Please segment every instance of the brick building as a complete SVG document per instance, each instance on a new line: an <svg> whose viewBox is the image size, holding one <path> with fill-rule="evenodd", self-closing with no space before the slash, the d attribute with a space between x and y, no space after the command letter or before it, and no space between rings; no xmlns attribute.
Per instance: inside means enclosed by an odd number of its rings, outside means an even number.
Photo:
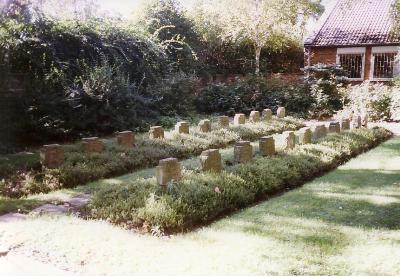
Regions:
<svg viewBox="0 0 400 276"><path fill-rule="evenodd" d="M307 38L304 44L305 48L305 65L308 66L320 63L329 64L340 64L347 72L349 79L354 82L359 82L364 80L379 81L390 81L395 76L400 74L398 58L400 42L399 36L393 34L393 23L392 6L396 0L355 0L351 1L347 0L338 0L336 5L318 30L314 34Z"/></svg>

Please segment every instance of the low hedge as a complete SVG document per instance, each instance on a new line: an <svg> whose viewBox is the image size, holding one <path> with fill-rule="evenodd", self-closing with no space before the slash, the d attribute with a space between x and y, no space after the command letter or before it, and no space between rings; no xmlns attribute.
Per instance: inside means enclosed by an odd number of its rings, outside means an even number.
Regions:
<svg viewBox="0 0 400 276"><path fill-rule="evenodd" d="M18 197L35 193L43 193L62 188L70 188L103 178L118 176L132 171L157 165L159 160L170 157L185 158L198 155L204 150L212 148L223 148L241 139L246 140L255 140L265 135L269 135L287 130L295 130L304 126L301 120L288 117L282 119L274 119L268 122L250 123L239 126L233 126L228 129L219 129L216 125L210 133L202 133L196 128L192 128L190 134L174 134L171 138L160 140L151 140L139 136L135 147L129 150L118 146L114 143L107 142L105 151L101 153L88 155L83 152L79 144L64 146L66 161L59 169L41 169L38 159L32 170L25 170L17 171L12 167L0 166L0 179L6 179L0 182L0 194L12 197Z"/></svg>
<svg viewBox="0 0 400 276"><path fill-rule="evenodd" d="M254 161L247 164L231 166L220 174L206 173L185 172L183 179L171 185L165 190L157 185L155 178L145 179L139 179L132 182L128 181L114 186L104 188L95 193L90 203L87 207L91 217L99 219L106 219L114 223L147 230L180 231L208 222L222 215L246 206L280 191L293 188L312 178L338 166L350 158L371 148L391 137L392 133L382 128L360 129L342 133L329 135L315 144L302 145L298 146L292 151L281 153L271 158L256 157Z"/></svg>

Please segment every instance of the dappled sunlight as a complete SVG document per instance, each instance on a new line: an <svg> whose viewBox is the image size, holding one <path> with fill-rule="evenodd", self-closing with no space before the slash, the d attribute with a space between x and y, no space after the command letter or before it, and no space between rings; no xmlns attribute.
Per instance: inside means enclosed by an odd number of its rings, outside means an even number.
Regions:
<svg viewBox="0 0 400 276"><path fill-rule="evenodd" d="M344 200L352 201L357 200L363 201L367 201L373 204L380 205L386 205L396 203L400 203L400 198L392 197L388 196L370 195L357 194L357 193L352 194L336 193L332 193L327 192L323 193L316 193L317 196L328 199L333 198ZM399 191L399 195L400 197L400 193Z"/></svg>

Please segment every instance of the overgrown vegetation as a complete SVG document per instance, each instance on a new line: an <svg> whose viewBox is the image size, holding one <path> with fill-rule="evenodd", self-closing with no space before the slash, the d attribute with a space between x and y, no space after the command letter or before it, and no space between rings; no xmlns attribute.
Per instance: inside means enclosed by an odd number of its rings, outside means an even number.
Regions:
<svg viewBox="0 0 400 276"><path fill-rule="evenodd" d="M124 224L130 227L142 227L146 230L159 229L166 231L178 231L210 221L221 215L243 207L257 200L281 191L295 187L307 180L335 167L352 157L372 147L389 138L392 134L387 130L380 128L362 129L331 135L315 144L298 146L292 151L280 154L272 158L264 158L258 157L251 163L230 167L224 172L220 174L186 172L182 180L170 184L166 190L157 185L155 179L140 179L105 188L95 194L90 205L91 215L95 218L106 219L115 223Z"/></svg>

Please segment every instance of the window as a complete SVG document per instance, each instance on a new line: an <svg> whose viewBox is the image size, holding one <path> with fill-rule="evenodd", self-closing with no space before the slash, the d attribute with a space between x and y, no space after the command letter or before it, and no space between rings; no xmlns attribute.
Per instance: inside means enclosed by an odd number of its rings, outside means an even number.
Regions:
<svg viewBox="0 0 400 276"><path fill-rule="evenodd" d="M340 64L347 74L347 77L351 80L364 80L365 48L339 48L337 51L337 63Z"/></svg>
<svg viewBox="0 0 400 276"><path fill-rule="evenodd" d="M394 76L398 74L398 68L397 70L398 65L397 60L398 51L398 47L372 47L372 59L371 64L372 76L373 80L391 80Z"/></svg>

